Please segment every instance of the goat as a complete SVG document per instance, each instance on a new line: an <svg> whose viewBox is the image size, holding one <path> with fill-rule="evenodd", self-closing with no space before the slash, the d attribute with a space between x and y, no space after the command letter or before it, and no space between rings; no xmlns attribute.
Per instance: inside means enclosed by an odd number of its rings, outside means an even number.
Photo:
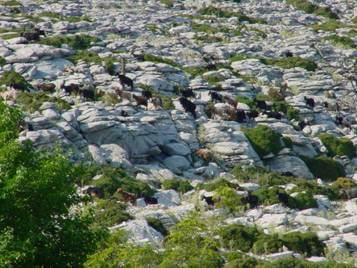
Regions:
<svg viewBox="0 0 357 268"><path fill-rule="evenodd" d="M214 156L212 152L209 149L201 148L197 150L196 150L195 154L199 157L203 159L203 160L207 162L211 162L214 158Z"/></svg>
<svg viewBox="0 0 357 268"><path fill-rule="evenodd" d="M223 97L224 101L225 101L230 105L235 108L237 107L237 101L236 101L233 99L227 96L225 96Z"/></svg>
<svg viewBox="0 0 357 268"><path fill-rule="evenodd" d="M141 93L143 97L148 98L146 99L151 99L152 97L152 92L148 90L143 90Z"/></svg>
<svg viewBox="0 0 357 268"><path fill-rule="evenodd" d="M288 206L289 204L290 197L289 195L285 193L279 192L277 197L278 197L279 200L283 205Z"/></svg>
<svg viewBox="0 0 357 268"><path fill-rule="evenodd" d="M85 90L80 91L80 93L83 97L87 99L94 100L95 98L95 92L93 90L87 89L83 89Z"/></svg>
<svg viewBox="0 0 357 268"><path fill-rule="evenodd" d="M247 117L250 119L251 119L255 118L259 116L259 112L255 110L250 111L246 112Z"/></svg>
<svg viewBox="0 0 357 268"><path fill-rule="evenodd" d="M221 94L218 93L213 91L209 91L209 95L211 96L211 101L214 102L223 102L223 98Z"/></svg>
<svg viewBox="0 0 357 268"><path fill-rule="evenodd" d="M43 91L50 92L54 92L56 87L57 86L53 83L39 83L37 86L38 89Z"/></svg>
<svg viewBox="0 0 357 268"><path fill-rule="evenodd" d="M214 201L212 196L205 196L203 195L201 199L202 200L204 200L207 204L208 206L213 208L214 206Z"/></svg>
<svg viewBox="0 0 357 268"><path fill-rule="evenodd" d="M129 202L133 204L134 204L136 200L136 196L135 194L124 191L122 188L118 188L116 192L120 194L124 201L125 202Z"/></svg>
<svg viewBox="0 0 357 268"><path fill-rule="evenodd" d="M262 110L267 110L268 108L268 107L265 101L261 100L257 100L255 97L253 100L257 107L258 108Z"/></svg>
<svg viewBox="0 0 357 268"><path fill-rule="evenodd" d="M186 89L181 91L181 95L186 98L195 97L195 95L192 89Z"/></svg>
<svg viewBox="0 0 357 268"><path fill-rule="evenodd" d="M134 90L134 83L132 79L126 76L121 74L117 74L118 77L122 86L123 86L124 89L125 85L129 86L131 90Z"/></svg>
<svg viewBox="0 0 357 268"><path fill-rule="evenodd" d="M263 114L267 115L269 117L274 118L279 120L282 119L282 115L278 112L272 111L264 111Z"/></svg>
<svg viewBox="0 0 357 268"><path fill-rule="evenodd" d="M247 196L243 198L243 202L249 204L249 207L252 208L257 207L259 203L259 200L257 196L253 195L249 192L248 192Z"/></svg>
<svg viewBox="0 0 357 268"><path fill-rule="evenodd" d="M133 97L133 95L132 94L128 92L124 92L124 91L117 88L116 87L115 91L117 95L121 97L122 101L124 99L130 100L128 101L132 101Z"/></svg>
<svg viewBox="0 0 357 268"><path fill-rule="evenodd" d="M38 41L40 38L40 34L38 32L34 31L35 32L23 32L21 33L21 37L23 37L28 41Z"/></svg>
<svg viewBox="0 0 357 268"><path fill-rule="evenodd" d="M304 95L304 100L306 104L312 108L315 106L315 102L313 98L308 98L305 96Z"/></svg>
<svg viewBox="0 0 357 268"><path fill-rule="evenodd" d="M144 200L146 204L158 204L158 202L157 198L153 197L146 197L145 195Z"/></svg>
<svg viewBox="0 0 357 268"><path fill-rule="evenodd" d="M287 51L282 54L286 57L293 57L293 53L291 51Z"/></svg>
<svg viewBox="0 0 357 268"><path fill-rule="evenodd" d="M187 99L183 97L180 97L179 100L180 104L181 104L185 111L186 112L188 112L192 114L195 119L197 117L196 112L196 104L195 104Z"/></svg>
<svg viewBox="0 0 357 268"><path fill-rule="evenodd" d="M141 105L146 106L147 108L148 102L147 98L146 98L142 96L138 96L134 94L132 95L136 102L138 106Z"/></svg>
<svg viewBox="0 0 357 268"><path fill-rule="evenodd" d="M61 87L66 93L70 94L75 93L73 94L78 94L80 90L80 85L71 83L71 84L66 86L64 83Z"/></svg>
<svg viewBox="0 0 357 268"><path fill-rule="evenodd" d="M98 187L89 187L85 190L85 194L87 194L93 197L102 198L104 198L104 194L103 190Z"/></svg>
<svg viewBox="0 0 357 268"><path fill-rule="evenodd" d="M234 120L240 123L244 123L246 120L246 114L244 110L237 109L235 115L236 113L236 120Z"/></svg>

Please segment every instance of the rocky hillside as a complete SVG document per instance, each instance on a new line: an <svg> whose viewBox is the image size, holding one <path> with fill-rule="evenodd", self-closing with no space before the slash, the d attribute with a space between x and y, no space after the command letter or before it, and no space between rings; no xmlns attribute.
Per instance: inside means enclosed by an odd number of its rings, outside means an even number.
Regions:
<svg viewBox="0 0 357 268"><path fill-rule="evenodd" d="M50 151L59 148L73 162L84 166L85 180L78 183L78 193L91 199L83 203L83 209L93 208L98 225L114 231L124 230L128 238L123 247L130 251L134 246L138 258L144 260L149 248L156 257L144 264L129 267L236 267L288 267L285 260L307 268L320 261L329 267L326 259L357 266L357 159L356 155L357 133L357 49L357 6L354 1L326 0L241 0L229 1L195 0L126 1L116 0L51 1L31 0L0 0L0 95L7 105L21 109L24 116L19 141L30 140L36 149ZM101 251L89 259L87 267L104 267L108 256ZM133 260L117 253L117 258L108 268ZM182 259L174 255L175 247L180 249ZM194 254L203 258L193 260Z"/></svg>

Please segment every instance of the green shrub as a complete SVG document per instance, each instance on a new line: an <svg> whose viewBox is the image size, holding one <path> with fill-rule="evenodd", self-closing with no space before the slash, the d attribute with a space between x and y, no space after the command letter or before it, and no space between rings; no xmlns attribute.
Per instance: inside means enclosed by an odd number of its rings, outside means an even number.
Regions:
<svg viewBox="0 0 357 268"><path fill-rule="evenodd" d="M317 208L318 206L317 201L315 200L311 191L306 191L308 192L302 192L298 193L295 197L291 198L291 200L289 203L289 207L292 208L301 210L311 208Z"/></svg>
<svg viewBox="0 0 357 268"><path fill-rule="evenodd" d="M146 220L149 226L150 226L159 232L164 236L167 236L168 234L168 232L161 221L159 219L152 217L147 217Z"/></svg>
<svg viewBox="0 0 357 268"><path fill-rule="evenodd" d="M299 114L299 110L290 106L289 106L287 110L287 113L286 114L288 119L291 120L299 120L300 118Z"/></svg>
<svg viewBox="0 0 357 268"><path fill-rule="evenodd" d="M169 179L171 180L166 180L162 183L162 187L165 189L172 189L181 193L185 193L193 189L193 187L189 182L188 180L176 179Z"/></svg>
<svg viewBox="0 0 357 268"><path fill-rule="evenodd" d="M159 0L161 1L159 2L167 7L172 7L174 3L174 0Z"/></svg>
<svg viewBox="0 0 357 268"><path fill-rule="evenodd" d="M237 194L237 192L233 189L229 187L221 187L216 190L215 196L214 194L213 199L216 207L219 208L223 208L227 210L231 213L244 211L245 207L243 199L243 196Z"/></svg>
<svg viewBox="0 0 357 268"><path fill-rule="evenodd" d="M345 190L348 189L350 189L356 186L356 183L352 180L348 178L345 178L341 177L337 179L332 185L333 188Z"/></svg>
<svg viewBox="0 0 357 268"><path fill-rule="evenodd" d="M6 60L2 57L0 55L0 67L1 67L5 65L6 65Z"/></svg>
<svg viewBox="0 0 357 268"><path fill-rule="evenodd" d="M304 191L309 192L313 195L324 195L328 196L328 198L332 200L336 200L340 198L341 197L338 190L335 189L327 185L318 185L316 181L311 181L304 179L297 179L292 182L292 183L296 184L296 187L295 187L290 191L291 193Z"/></svg>
<svg viewBox="0 0 357 268"><path fill-rule="evenodd" d="M229 61L232 62L240 61L248 59L253 58L253 57L246 54L239 53L241 54L237 54L229 58Z"/></svg>
<svg viewBox="0 0 357 268"><path fill-rule="evenodd" d="M29 89L33 87L27 82L23 76L18 73L14 71L4 71L0 79L0 85L11 86L15 84L19 86L20 86L21 90L25 90L24 91Z"/></svg>
<svg viewBox="0 0 357 268"><path fill-rule="evenodd" d="M255 106L253 99L249 98L250 97L240 96L236 96L236 101L242 103L246 104L247 105L251 108L254 108Z"/></svg>
<svg viewBox="0 0 357 268"><path fill-rule="evenodd" d="M327 181L333 181L337 179L339 177L343 177L345 176L345 172L343 166L338 162L330 158L323 156L317 156L319 157L311 158L306 158L304 157L302 158L308 167L315 177L317 177Z"/></svg>
<svg viewBox="0 0 357 268"><path fill-rule="evenodd" d="M354 41L350 38L345 36L332 35L330 36L324 38L324 39L331 42L336 45L339 45L346 48L350 48L352 49L357 48L357 46Z"/></svg>
<svg viewBox="0 0 357 268"><path fill-rule="evenodd" d="M355 148L353 144L349 139L345 138L338 138L330 134L324 133L323 133L319 135L319 137L322 142L326 147L329 153L329 156L341 155L345 155L349 157L349 158L353 158L355 155Z"/></svg>
<svg viewBox="0 0 357 268"><path fill-rule="evenodd" d="M233 224L226 226L222 227L218 230L218 234L221 238L223 247L232 250L239 250L245 252L249 252L253 246L253 245L259 238L262 234L254 227L246 226L239 224Z"/></svg>
<svg viewBox="0 0 357 268"><path fill-rule="evenodd" d="M283 147L281 141L281 135L270 128L264 125L258 125L257 127L243 130L247 138L250 142L255 151L257 152L260 157L262 157L270 153L274 153L275 154L279 152Z"/></svg>
<svg viewBox="0 0 357 268"><path fill-rule="evenodd" d="M92 36L81 34L82 35L64 36L63 35L48 37L42 38L40 41L41 44L43 44L60 48L63 44L66 44L74 49L78 50L82 50L90 48L91 44L91 43L100 41L98 39L98 38Z"/></svg>
<svg viewBox="0 0 357 268"><path fill-rule="evenodd" d="M73 55L68 58L68 59L74 63L76 63L81 60L87 63L91 63L100 64L102 60L101 59L97 53L88 51L89 50L82 50L78 51Z"/></svg>
<svg viewBox="0 0 357 268"><path fill-rule="evenodd" d="M164 63L170 65L174 67L179 67L181 66L172 60L167 58L157 56L150 54L144 54L144 60L147 61L159 63Z"/></svg>
<svg viewBox="0 0 357 268"><path fill-rule="evenodd" d="M141 181L131 178L124 170L107 166L99 169L98 174L103 174L100 178L93 181L92 184L98 187L103 190L106 197L108 197L114 194L118 188L122 188L126 192L134 194L138 197L151 197L154 193L154 192L149 185Z"/></svg>
<svg viewBox="0 0 357 268"><path fill-rule="evenodd" d="M259 204L266 205L271 205L275 204L280 203L278 196L279 193L285 193L284 190L276 186L268 188L263 187L253 192L252 194L258 198L258 200Z"/></svg>
<svg viewBox="0 0 357 268"><path fill-rule="evenodd" d="M226 263L225 268L255 268L258 264L258 260L248 255L237 252L227 253L228 260L227 265Z"/></svg>
<svg viewBox="0 0 357 268"><path fill-rule="evenodd" d="M325 31L329 31L334 32L336 29L349 27L349 25L344 24L339 21L335 20L329 20L325 22L324 23L316 24L312 26L315 31L319 31L320 30Z"/></svg>
<svg viewBox="0 0 357 268"><path fill-rule="evenodd" d="M261 235L259 238L253 245L252 251L256 254L266 254L279 252L280 250L283 246L283 242L281 241L277 235Z"/></svg>
<svg viewBox="0 0 357 268"><path fill-rule="evenodd" d="M265 58L261 58L260 60L263 64L270 65L274 65L284 69L296 68L297 67L303 68L309 71L314 71L318 68L317 64L313 61L308 59L304 59L299 57L286 57L288 58L271 59Z"/></svg>
<svg viewBox="0 0 357 268"><path fill-rule="evenodd" d="M338 19L338 16L328 7L321 7L308 1L309 0L286 0L286 3L291 5L298 9L310 14L314 14L328 18L333 19Z"/></svg>
<svg viewBox="0 0 357 268"><path fill-rule="evenodd" d="M22 120L22 113L17 109L7 106L0 98L0 146L5 142L18 136L19 128L20 124Z"/></svg>
<svg viewBox="0 0 357 268"><path fill-rule="evenodd" d="M125 211L127 206L123 203L119 202L115 200L97 200L94 215L95 213L95 222L99 225L103 227L110 227L121 223L130 219L132 219L132 217L129 213Z"/></svg>
<svg viewBox="0 0 357 268"><path fill-rule="evenodd" d="M283 142L284 142L285 147L290 148L294 147L293 146L293 143L290 137L284 137L286 136L282 137Z"/></svg>
<svg viewBox="0 0 357 268"><path fill-rule="evenodd" d="M218 251L218 244L212 237L212 235L209 230L206 223L194 216L190 216L177 224L170 230L170 234L166 238L164 246L166 250L165 249L163 260L160 267L164 268L177 267L197 267L218 268L223 267L224 261Z"/></svg>
<svg viewBox="0 0 357 268"><path fill-rule="evenodd" d="M255 268L351 268L354 266L348 264L332 262L332 261L317 262L313 262L307 261L303 259L292 257L287 257L272 261L268 261L260 264Z"/></svg>
<svg viewBox="0 0 357 268"><path fill-rule="evenodd" d="M315 233L309 232L301 233L303 232L290 232L292 233L287 233L282 236L282 240L285 246L291 250L297 252L306 256L319 256L323 255L325 247L324 243L320 241Z"/></svg>
<svg viewBox="0 0 357 268"><path fill-rule="evenodd" d="M3 1L0 3L1 5L9 7L22 6L21 2L20 2L16 0L6 0L8 1Z"/></svg>
<svg viewBox="0 0 357 268"><path fill-rule="evenodd" d="M57 109L62 112L70 109L71 107L72 106L65 101L59 98L55 97L48 96L46 93L42 92L28 93L30 92L22 92L17 96L16 101L16 103L24 110L31 113L38 111L44 102L50 102L54 103Z"/></svg>
<svg viewBox="0 0 357 268"><path fill-rule="evenodd" d="M222 187L238 188L238 184L236 184L232 183L225 179L220 178L206 183L201 183L197 185L198 190L199 189L203 189L207 191L214 191Z"/></svg>

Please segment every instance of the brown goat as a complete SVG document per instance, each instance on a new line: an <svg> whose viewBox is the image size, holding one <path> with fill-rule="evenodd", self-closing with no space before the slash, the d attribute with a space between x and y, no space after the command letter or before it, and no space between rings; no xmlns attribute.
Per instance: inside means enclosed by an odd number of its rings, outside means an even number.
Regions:
<svg viewBox="0 0 357 268"><path fill-rule="evenodd" d="M53 83L39 83L37 86L38 89L43 91L50 92L54 92L56 87L57 86Z"/></svg>
<svg viewBox="0 0 357 268"><path fill-rule="evenodd" d="M137 198L135 194L124 191L122 188L118 188L116 192L120 194L123 199L124 202L129 202L133 204L136 202L136 198Z"/></svg>
<svg viewBox="0 0 357 268"><path fill-rule="evenodd" d="M195 151L197 152L195 152L197 156L201 158L205 161L207 162L211 162L214 158L214 156L212 152L208 149L202 148L199 149Z"/></svg>

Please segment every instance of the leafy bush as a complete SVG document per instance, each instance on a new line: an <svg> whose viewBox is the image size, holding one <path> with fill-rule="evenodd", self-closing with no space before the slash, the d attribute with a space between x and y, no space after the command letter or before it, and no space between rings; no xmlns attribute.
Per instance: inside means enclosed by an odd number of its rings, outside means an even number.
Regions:
<svg viewBox="0 0 357 268"><path fill-rule="evenodd" d="M69 104L65 101L56 97L51 97L46 94L47 93L41 92L30 93L28 92L21 92L16 99L16 103L24 110L29 112L32 113L36 111L39 111L39 109L44 102L53 102L59 111L63 111L67 110L71 108L71 105Z"/></svg>
<svg viewBox="0 0 357 268"><path fill-rule="evenodd" d="M279 250L283 247L283 243L279 238L277 235L261 235L259 238L253 245L252 251L256 254L266 254L279 252Z"/></svg>
<svg viewBox="0 0 357 268"><path fill-rule="evenodd" d="M291 120L299 120L300 116L299 115L299 110L290 106L289 106L287 110L287 113L286 114L288 119Z"/></svg>
<svg viewBox="0 0 357 268"><path fill-rule="evenodd" d="M345 189L350 189L356 186L356 183L352 180L348 178L345 178L341 177L337 179L332 185L333 188L347 190Z"/></svg>
<svg viewBox="0 0 357 268"><path fill-rule="evenodd" d="M129 213L125 211L126 209L126 205L122 203L115 200L97 200L96 203L97 203L95 209L95 222L102 227L110 227L119 224L132 218Z"/></svg>
<svg viewBox="0 0 357 268"><path fill-rule="evenodd" d="M193 215L176 224L170 232L165 241L165 249L163 260L160 266L165 268L174 267L201 267L216 268L223 267L224 261L218 251L218 244L212 237L206 224Z"/></svg>
<svg viewBox="0 0 357 268"><path fill-rule="evenodd" d="M296 68L297 67L303 68L309 71L314 71L318 68L317 64L313 61L308 59L304 59L299 57L286 57L288 58L271 59L265 58L261 58L260 61L265 64L268 65L274 65L284 69Z"/></svg>
<svg viewBox="0 0 357 268"><path fill-rule="evenodd" d="M271 205L275 204L280 203L278 196L279 193L284 193L286 192L282 189L276 186L268 188L261 188L253 192L252 194L258 198L258 200L259 204L266 205Z"/></svg>
<svg viewBox="0 0 357 268"><path fill-rule="evenodd" d="M185 193L193 189L193 186L188 182L190 181L179 179L172 179L170 180L165 180L162 184L163 188L166 189L172 189L182 193Z"/></svg>
<svg viewBox="0 0 357 268"><path fill-rule="evenodd" d="M354 41L350 38L345 36L332 35L330 36L324 38L324 39L331 42L336 45L339 45L346 48L350 48L352 49L357 48L357 46Z"/></svg>
<svg viewBox="0 0 357 268"><path fill-rule="evenodd" d="M318 262L313 262L307 261L303 259L292 257L286 257L274 261L261 263L255 268L352 268L352 265L350 265L342 263L338 263L330 261Z"/></svg>
<svg viewBox="0 0 357 268"><path fill-rule="evenodd" d="M319 135L319 137L322 142L328 150L329 154L329 156L341 155L345 155L349 157L349 158L353 158L355 155L355 148L353 144L349 139L345 138L338 138L330 134L324 133L323 133Z"/></svg>
<svg viewBox="0 0 357 268"><path fill-rule="evenodd" d="M146 220L148 224L149 225L153 228L159 232L164 236L167 236L168 234L168 232L161 221L159 219L152 217L147 217Z"/></svg>
<svg viewBox="0 0 357 268"><path fill-rule="evenodd" d="M170 65L174 67L179 67L181 66L172 60L167 58L162 58L164 57L157 56L150 54L144 54L144 59L145 61L149 61L159 63L164 63Z"/></svg>
<svg viewBox="0 0 357 268"><path fill-rule="evenodd" d="M318 207L317 201L313 198L313 195L310 190L306 192L301 192L294 196L289 203L289 207L292 208L303 210L303 209L314 208Z"/></svg>
<svg viewBox="0 0 357 268"><path fill-rule="evenodd" d="M74 63L76 63L81 60L87 63L91 63L100 64L102 60L101 59L97 53L86 50L81 50L79 51L78 51L73 55L68 58L68 59Z"/></svg>
<svg viewBox="0 0 357 268"><path fill-rule="evenodd" d="M15 85L15 84L21 88L21 90L27 90L32 87L25 79L23 76L18 73L14 71L4 71L0 79L0 87L1 85L10 86Z"/></svg>
<svg viewBox="0 0 357 268"><path fill-rule="evenodd" d="M103 174L100 178L93 181L93 185L98 187L102 189L106 197L110 196L114 194L118 188L122 188L126 192L132 193L139 197L150 197L154 194L154 190L151 189L149 185L141 181L136 180L130 177L126 172L121 169L107 166L100 169L98 174Z"/></svg>
<svg viewBox="0 0 357 268"><path fill-rule="evenodd" d="M310 14L314 14L326 17L327 18L334 19L338 19L338 16L328 7L321 7L308 1L309 0L287 0L286 3L291 5L298 9Z"/></svg>
<svg viewBox="0 0 357 268"><path fill-rule="evenodd" d="M40 40L40 43L43 44L60 48L63 44L66 44L74 49L79 50L88 49L91 45L91 43L100 41L98 39L98 38L92 36L81 34L82 35L64 36L57 36L47 37Z"/></svg>
<svg viewBox="0 0 357 268"><path fill-rule="evenodd" d="M242 196L237 194L237 192L233 189L229 187L221 187L217 189L215 194L213 198L215 203L216 208L222 208L227 209L230 213L243 211L245 208Z"/></svg>
<svg viewBox="0 0 357 268"><path fill-rule="evenodd" d="M325 247L324 243L320 241L315 233L309 232L301 233L303 232L290 232L292 233L287 233L282 236L282 239L285 246L291 250L305 255L308 256L321 256L324 252Z"/></svg>
<svg viewBox="0 0 357 268"><path fill-rule="evenodd" d="M327 181L333 181L337 179L339 177L343 177L345 176L345 172L343 166L338 162L330 158L323 156L317 156L319 157L311 158L306 158L304 157L302 158L308 167L315 177L317 177Z"/></svg>
<svg viewBox="0 0 357 268"><path fill-rule="evenodd" d="M4 66L6 64L6 60L2 57L0 55L0 67Z"/></svg>
<svg viewBox="0 0 357 268"><path fill-rule="evenodd" d="M337 29L342 28L346 28L350 26L345 24L344 24L339 21L335 20L329 20L325 22L324 23L316 24L312 26L315 31L321 30L324 31L329 31L333 32Z"/></svg>
<svg viewBox="0 0 357 268"><path fill-rule="evenodd" d="M281 135L270 128L264 125L258 125L257 127L243 130L247 138L250 142L254 149L258 154L261 158L262 157L270 153L274 153L275 154L279 152L283 147L281 141Z"/></svg>
<svg viewBox="0 0 357 268"><path fill-rule="evenodd" d="M10 139L14 139L18 136L19 128L20 124L22 120L22 115L20 111L14 108L12 108L8 106L0 99L0 146L6 142Z"/></svg>
<svg viewBox="0 0 357 268"><path fill-rule="evenodd" d="M236 252L231 252L226 255L228 255L227 257L228 261L226 265L224 266L227 268L255 268L258 264L258 260L248 255L240 253L235 251Z"/></svg>
<svg viewBox="0 0 357 268"><path fill-rule="evenodd" d="M201 183L197 185L198 190L199 189L203 189L207 191L214 191L220 188L224 187L237 188L238 186L238 184L236 184L232 183L225 179L220 178L206 183Z"/></svg>
<svg viewBox="0 0 357 268"><path fill-rule="evenodd" d="M221 238L223 247L228 249L235 250L239 250L244 252L248 252L252 248L254 243L258 240L261 234L255 227L246 226L239 224L231 224L233 225L224 226L217 231Z"/></svg>
<svg viewBox="0 0 357 268"><path fill-rule="evenodd" d="M92 267L157 267L160 263L162 258L161 254L148 245L142 246L134 245L128 242L128 238L125 232L120 230L110 235L110 236L105 243L102 243L101 248L95 253L89 257L84 266L89 268Z"/></svg>

